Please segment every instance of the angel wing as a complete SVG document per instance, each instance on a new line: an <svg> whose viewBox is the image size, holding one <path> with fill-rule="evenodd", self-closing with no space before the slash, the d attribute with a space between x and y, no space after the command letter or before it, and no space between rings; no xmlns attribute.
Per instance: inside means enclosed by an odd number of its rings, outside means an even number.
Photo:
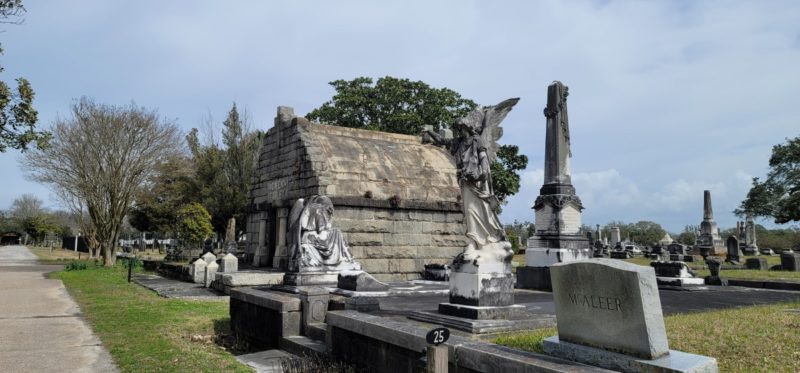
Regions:
<svg viewBox="0 0 800 373"><path fill-rule="evenodd" d="M500 124L511 110L518 102L520 98L512 98L503 101L496 105L484 107L484 119L482 125L482 129L481 136L483 141L487 148L487 156L490 162L494 161L496 157L497 147L497 140L502 137L503 131Z"/></svg>

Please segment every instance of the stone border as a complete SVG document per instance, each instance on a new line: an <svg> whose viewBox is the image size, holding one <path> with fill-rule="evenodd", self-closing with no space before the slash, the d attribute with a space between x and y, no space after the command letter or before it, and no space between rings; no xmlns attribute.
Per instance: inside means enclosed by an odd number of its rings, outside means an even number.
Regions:
<svg viewBox="0 0 800 373"><path fill-rule="evenodd" d="M456 212L462 212L462 206L459 202L437 201L429 201L393 199L373 199L359 196L345 197L330 197L334 206L367 207L387 209L410 210L424 210L433 211Z"/></svg>

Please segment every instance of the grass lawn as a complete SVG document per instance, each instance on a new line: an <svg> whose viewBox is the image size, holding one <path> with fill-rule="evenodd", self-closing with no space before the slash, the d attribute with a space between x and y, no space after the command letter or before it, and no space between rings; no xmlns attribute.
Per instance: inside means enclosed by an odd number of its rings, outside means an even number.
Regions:
<svg viewBox="0 0 800 373"><path fill-rule="evenodd" d="M229 302L179 300L160 297L153 292L133 283L127 283L127 270L121 265L111 268L106 268L90 265L88 270L55 272L51 276L62 279L69 292L78 303L84 315L109 351L122 372L251 372L250 368L236 361L231 354L214 342L229 338Z"/></svg>
<svg viewBox="0 0 800 373"><path fill-rule="evenodd" d="M667 316L665 320L670 349L715 357L718 361L721 372L800 372L800 310L800 302L792 302L772 305L747 307ZM498 344L542 353L542 339L557 334L555 327L524 334L512 334L500 337L494 341Z"/></svg>
<svg viewBox="0 0 800 373"><path fill-rule="evenodd" d="M82 253L60 248L53 248L52 250L48 247L26 246L30 251L37 256L38 260L41 264L64 264L69 261L74 260L89 260L89 257L87 253Z"/></svg>

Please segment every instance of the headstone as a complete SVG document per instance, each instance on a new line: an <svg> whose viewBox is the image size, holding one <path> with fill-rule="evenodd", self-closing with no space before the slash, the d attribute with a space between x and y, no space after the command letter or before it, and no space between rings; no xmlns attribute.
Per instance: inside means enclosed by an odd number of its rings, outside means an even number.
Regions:
<svg viewBox="0 0 800 373"><path fill-rule="evenodd" d="M781 269L785 271L793 271L797 272L800 271L800 254L796 253L782 253L780 257L781 259Z"/></svg>
<svg viewBox="0 0 800 373"><path fill-rule="evenodd" d="M745 253L755 253L753 254L747 254L752 255L759 253L759 249L757 243L755 224L752 213L747 213L746 218L744 225L745 245L746 243Z"/></svg>
<svg viewBox="0 0 800 373"><path fill-rule="evenodd" d="M739 241L735 235L730 235L726 241L727 251L727 257L726 261L734 263L738 263L742 255L740 250Z"/></svg>
<svg viewBox="0 0 800 373"><path fill-rule="evenodd" d="M234 254L228 253L222 257L219 261L220 262L219 271L224 273L237 272L238 270L238 259Z"/></svg>
<svg viewBox="0 0 800 373"><path fill-rule="evenodd" d="M705 261L708 267L711 276L706 276L704 279L706 284L711 285L727 285L727 280L720 278L720 271L723 260L720 257L708 256Z"/></svg>
<svg viewBox="0 0 800 373"><path fill-rule="evenodd" d="M209 252L207 252L200 257L203 259L208 264L209 264L216 261L217 257L213 253Z"/></svg>
<svg viewBox="0 0 800 373"><path fill-rule="evenodd" d="M211 262L206 266L205 270L204 283L205 287L210 287L212 282L214 281L216 272L218 271L219 265L215 262Z"/></svg>
<svg viewBox="0 0 800 373"><path fill-rule="evenodd" d="M656 261L649 264L655 270L656 276L661 277L668 277L687 278L694 277L696 274L685 263L678 261L670 261L668 262Z"/></svg>
<svg viewBox="0 0 800 373"><path fill-rule="evenodd" d="M611 241L610 243L611 247L616 247L617 243L621 243L621 239L620 228L618 227L611 227Z"/></svg>
<svg viewBox="0 0 800 373"><path fill-rule="evenodd" d="M669 350L654 269L629 263L607 259L594 259L551 266L551 274L559 340L593 347L642 358L653 359L667 354Z"/></svg>
<svg viewBox="0 0 800 373"><path fill-rule="evenodd" d="M544 167L544 181L533 207L535 211L535 234L529 238L525 256L525 267L517 268L517 287L541 290L550 290L549 266L558 263L594 258L594 252L588 239L580 234L581 226L581 213L584 207L571 181L571 139L569 129L567 98L569 94L569 88L559 81L555 81L547 87L547 101L544 111L546 123Z"/></svg>
<svg viewBox="0 0 800 373"><path fill-rule="evenodd" d="M617 371L630 372L655 371L662 372L717 372L716 359L669 350L654 269L626 262L604 259L589 260L558 264L551 266L558 335L544 340L543 347L546 354Z"/></svg>
<svg viewBox="0 0 800 373"><path fill-rule="evenodd" d="M760 270L768 270L769 268L767 261L765 258L748 258L746 261L746 265L747 269Z"/></svg>
<svg viewBox="0 0 800 373"><path fill-rule="evenodd" d="M207 266L207 262L202 258L197 260L191 264L190 269L190 273L194 283L203 284L205 283L205 270Z"/></svg>

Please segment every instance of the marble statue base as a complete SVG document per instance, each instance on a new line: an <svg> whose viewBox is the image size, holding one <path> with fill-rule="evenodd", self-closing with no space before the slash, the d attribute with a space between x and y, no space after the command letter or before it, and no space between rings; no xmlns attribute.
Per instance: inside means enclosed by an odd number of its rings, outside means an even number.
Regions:
<svg viewBox="0 0 800 373"><path fill-rule="evenodd" d="M338 281L339 271L321 271L317 272L288 272L284 274L283 285L294 286L325 285L330 285L335 287Z"/></svg>
<svg viewBox="0 0 800 373"><path fill-rule="evenodd" d="M549 267L554 264L594 258L594 251L591 247L588 239L580 235L536 235L528 239L528 247L525 254L526 258L525 267L517 267L517 287L521 288L548 291L552 290Z"/></svg>

